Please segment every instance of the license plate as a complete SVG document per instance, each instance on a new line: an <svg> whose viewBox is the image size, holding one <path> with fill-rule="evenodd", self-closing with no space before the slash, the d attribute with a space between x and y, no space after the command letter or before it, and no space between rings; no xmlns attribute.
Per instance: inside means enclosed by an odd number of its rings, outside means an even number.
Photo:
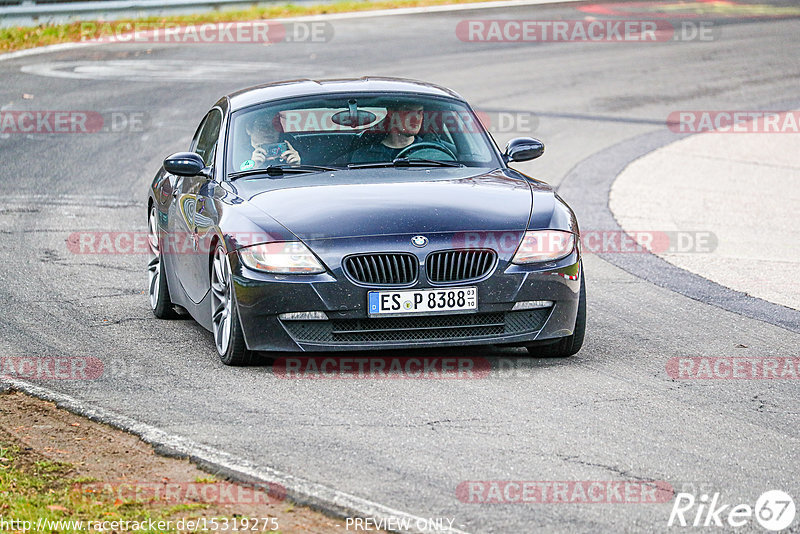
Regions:
<svg viewBox="0 0 800 534"><path fill-rule="evenodd" d="M368 312L369 316L399 314L425 314L455 311L472 311L477 310L477 289L473 287L460 287L456 288L395 291L368 291Z"/></svg>

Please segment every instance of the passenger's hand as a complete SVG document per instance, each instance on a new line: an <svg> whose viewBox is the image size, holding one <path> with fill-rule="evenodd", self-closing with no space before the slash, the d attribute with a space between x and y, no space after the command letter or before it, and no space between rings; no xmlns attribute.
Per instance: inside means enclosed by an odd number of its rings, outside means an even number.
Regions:
<svg viewBox="0 0 800 534"><path fill-rule="evenodd" d="M256 166L258 166L262 164L266 161L267 157L266 151L260 147L254 150L250 158L255 162Z"/></svg>
<svg viewBox="0 0 800 534"><path fill-rule="evenodd" d="M288 163L293 164L300 164L301 160L300 156L296 149L286 140L286 143L289 149L281 154L281 158Z"/></svg>

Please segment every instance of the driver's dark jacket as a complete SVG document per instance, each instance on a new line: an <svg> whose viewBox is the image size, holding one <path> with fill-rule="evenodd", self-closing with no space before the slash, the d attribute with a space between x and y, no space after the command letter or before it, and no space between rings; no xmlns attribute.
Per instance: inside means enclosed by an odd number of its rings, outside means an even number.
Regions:
<svg viewBox="0 0 800 534"><path fill-rule="evenodd" d="M401 151L421 141L419 136L415 136L414 141L408 146L398 149L389 147L385 145L380 141L360 148L353 152L350 163L357 163L392 162Z"/></svg>

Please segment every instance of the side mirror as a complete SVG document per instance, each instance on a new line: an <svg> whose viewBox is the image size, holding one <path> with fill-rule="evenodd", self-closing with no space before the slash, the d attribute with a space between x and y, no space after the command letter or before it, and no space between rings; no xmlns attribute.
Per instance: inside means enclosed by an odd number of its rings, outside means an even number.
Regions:
<svg viewBox="0 0 800 534"><path fill-rule="evenodd" d="M166 171L172 174L180 176L190 176L205 175L204 171L206 167L204 161L198 154L191 152L181 152L171 155L165 159L163 164Z"/></svg>
<svg viewBox="0 0 800 534"><path fill-rule="evenodd" d="M544 144L540 141L536 139L527 137L513 138L507 145L504 155L505 162L512 161L518 162L531 160L540 157L544 151Z"/></svg>

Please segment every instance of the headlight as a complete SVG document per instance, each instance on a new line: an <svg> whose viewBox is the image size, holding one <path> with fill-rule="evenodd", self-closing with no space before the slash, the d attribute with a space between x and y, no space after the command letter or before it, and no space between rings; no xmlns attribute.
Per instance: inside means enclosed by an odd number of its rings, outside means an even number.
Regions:
<svg viewBox="0 0 800 534"><path fill-rule="evenodd" d="M239 249L238 253L244 265L251 269L270 273L297 274L315 274L325 272L325 269L319 261L303 243L297 242L278 242L255 245Z"/></svg>
<svg viewBox="0 0 800 534"><path fill-rule="evenodd" d="M565 257L573 252L575 244L575 239L574 234L565 231L553 230L537 230L535 231L527 231L513 258L512 263L517 264L528 264L537 262L554 261Z"/></svg>

